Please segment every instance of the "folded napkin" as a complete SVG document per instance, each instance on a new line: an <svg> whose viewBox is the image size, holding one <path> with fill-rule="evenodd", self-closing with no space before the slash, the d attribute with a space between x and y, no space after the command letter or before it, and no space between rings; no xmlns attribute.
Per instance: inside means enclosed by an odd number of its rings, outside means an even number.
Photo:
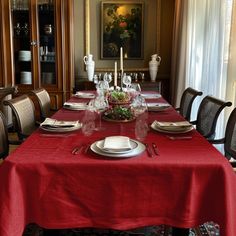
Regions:
<svg viewBox="0 0 236 236"><path fill-rule="evenodd" d="M110 150L118 151L119 150L131 150L132 146L131 148L130 139L128 137L122 136L109 136L111 137L106 137L104 141L103 149Z"/></svg>
<svg viewBox="0 0 236 236"><path fill-rule="evenodd" d="M69 102L65 102L63 106L66 108L77 109L86 109L87 107L87 103L81 103Z"/></svg>
<svg viewBox="0 0 236 236"><path fill-rule="evenodd" d="M91 98L91 99L95 97L96 96L92 93L82 92L76 92L75 96L82 98Z"/></svg>
<svg viewBox="0 0 236 236"><path fill-rule="evenodd" d="M191 124L187 121L181 121L171 122L167 122L153 121L154 125L160 129L172 131L184 130L192 128L192 124Z"/></svg>
<svg viewBox="0 0 236 236"><path fill-rule="evenodd" d="M141 93L141 96L145 98L146 99L156 99L161 97L161 95L160 94L156 94L155 92L155 94L151 93Z"/></svg>
<svg viewBox="0 0 236 236"><path fill-rule="evenodd" d="M147 103L148 110L151 111L159 111L164 110L170 107L170 105L166 103Z"/></svg>
<svg viewBox="0 0 236 236"><path fill-rule="evenodd" d="M79 121L59 121L55 119L47 118L46 118L44 122L40 124L41 127L48 128L71 128L76 127L80 125Z"/></svg>

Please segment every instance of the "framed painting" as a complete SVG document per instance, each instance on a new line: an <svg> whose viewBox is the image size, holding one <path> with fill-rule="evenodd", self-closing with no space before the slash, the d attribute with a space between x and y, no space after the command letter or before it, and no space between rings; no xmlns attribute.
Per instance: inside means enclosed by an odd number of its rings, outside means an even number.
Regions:
<svg viewBox="0 0 236 236"><path fill-rule="evenodd" d="M139 1L134 1L102 1L101 4L101 59L114 59L119 58L120 54L120 48L123 47L123 55L125 59L143 59L143 30L144 8L144 3Z"/></svg>

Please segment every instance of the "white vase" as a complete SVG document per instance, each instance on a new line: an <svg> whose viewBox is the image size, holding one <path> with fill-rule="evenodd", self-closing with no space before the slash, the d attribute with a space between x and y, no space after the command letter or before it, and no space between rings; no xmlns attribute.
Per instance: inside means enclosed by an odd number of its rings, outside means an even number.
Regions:
<svg viewBox="0 0 236 236"><path fill-rule="evenodd" d="M93 60L93 55L89 54L85 56L84 57L83 59L86 66L87 76L88 74L88 79L89 81L93 81L95 66L95 62Z"/></svg>
<svg viewBox="0 0 236 236"><path fill-rule="evenodd" d="M156 54L155 54L150 57L152 58L150 62L149 60L149 70L151 81L154 82L156 81L157 71L158 73L158 68L160 64L161 60L161 57Z"/></svg>

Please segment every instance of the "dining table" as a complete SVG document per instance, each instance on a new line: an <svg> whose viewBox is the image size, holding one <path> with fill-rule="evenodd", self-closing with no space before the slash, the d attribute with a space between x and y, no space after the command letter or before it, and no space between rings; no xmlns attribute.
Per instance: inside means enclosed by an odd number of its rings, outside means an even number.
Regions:
<svg viewBox="0 0 236 236"><path fill-rule="evenodd" d="M10 154L0 166L0 236L21 236L27 224L34 223L47 229L84 228L84 227L105 228L123 230L162 224L182 228L192 228L209 221L219 224L221 236L236 236L236 175L228 161L218 150L193 128L188 133L172 135L168 132L161 132L152 128L153 121L168 122L184 121L183 117L170 105L167 109L146 111L138 115L135 119L128 122L120 122L100 119L99 114L88 109L69 109L65 106L55 113L52 118L62 121L78 121L82 124L80 128L69 132L46 131L40 127L33 133L15 150ZM92 146L99 141L118 136L127 137L140 145L141 150L134 155L115 155L97 152ZM163 97L159 96L145 97L147 103L154 102L167 103ZM89 102L92 98L72 96L69 101L74 103ZM146 94L157 94L153 90Z"/></svg>

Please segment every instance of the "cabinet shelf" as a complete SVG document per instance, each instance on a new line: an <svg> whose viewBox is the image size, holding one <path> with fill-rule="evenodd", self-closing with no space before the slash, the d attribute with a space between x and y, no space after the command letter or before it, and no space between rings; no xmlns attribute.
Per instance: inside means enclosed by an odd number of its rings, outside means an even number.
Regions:
<svg viewBox="0 0 236 236"><path fill-rule="evenodd" d="M55 63L55 60L51 61L50 60L46 61L40 60L41 63L45 64L50 63L48 64L52 63L51 64Z"/></svg>

